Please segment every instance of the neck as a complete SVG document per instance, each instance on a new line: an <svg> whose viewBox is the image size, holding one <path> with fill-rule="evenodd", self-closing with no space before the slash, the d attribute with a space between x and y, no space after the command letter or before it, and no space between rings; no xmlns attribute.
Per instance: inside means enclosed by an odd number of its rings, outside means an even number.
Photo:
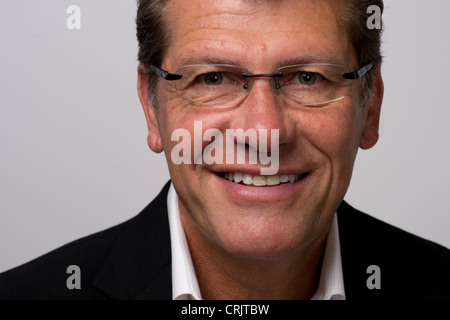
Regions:
<svg viewBox="0 0 450 320"><path fill-rule="evenodd" d="M237 257L231 254L205 236L194 222L184 210L180 210L180 216L186 235L203 299L210 300L218 299L223 300L233 299L244 300L303 300L310 299L315 292L318 285L323 255L327 234L318 238L303 248L291 254L275 259L268 260Z"/></svg>

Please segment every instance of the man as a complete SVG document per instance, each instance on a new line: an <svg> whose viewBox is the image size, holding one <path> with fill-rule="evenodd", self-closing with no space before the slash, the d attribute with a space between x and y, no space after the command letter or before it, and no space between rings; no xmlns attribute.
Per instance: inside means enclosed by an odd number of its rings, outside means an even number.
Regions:
<svg viewBox="0 0 450 320"><path fill-rule="evenodd" d="M29 263L0 275L0 298L157 299L328 299L387 298L449 298L446 288L450 283L450 252L444 248L388 225L357 211L344 202L358 148L369 149L377 142L383 86L380 70L380 30L368 30L366 9L374 4L382 8L382 1L330 0L276 0L270 1L216 0L140 0L136 27L139 43L138 92L148 124L148 143L153 152L165 152L171 179L154 201L138 216L120 225L71 243ZM81 288L71 288L67 267L76 265L81 273ZM275 172L266 173L268 162ZM243 159L239 159L239 151L245 151ZM256 154L256 162L249 161Z"/></svg>

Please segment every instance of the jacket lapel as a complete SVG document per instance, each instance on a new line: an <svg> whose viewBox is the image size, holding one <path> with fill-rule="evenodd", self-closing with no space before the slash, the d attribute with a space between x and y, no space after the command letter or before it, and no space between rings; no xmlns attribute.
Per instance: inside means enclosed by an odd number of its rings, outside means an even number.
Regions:
<svg viewBox="0 0 450 320"><path fill-rule="evenodd" d="M117 240L104 264L94 279L94 285L113 299L172 299L171 258L171 252L170 235L167 210L167 196L170 184L170 180L164 187L160 193L140 214L128 221L116 227L121 229Z"/></svg>
<svg viewBox="0 0 450 320"><path fill-rule="evenodd" d="M388 261L395 261L383 248L389 248L384 239L386 229L382 223L366 214L355 209L343 201L338 210L338 222L342 264L346 299L379 299L385 297L390 294L389 289L384 284L388 279L389 272L384 272L386 270L390 270ZM368 288L367 281L370 276L367 268L372 265L377 265L383 270L383 290L372 290Z"/></svg>

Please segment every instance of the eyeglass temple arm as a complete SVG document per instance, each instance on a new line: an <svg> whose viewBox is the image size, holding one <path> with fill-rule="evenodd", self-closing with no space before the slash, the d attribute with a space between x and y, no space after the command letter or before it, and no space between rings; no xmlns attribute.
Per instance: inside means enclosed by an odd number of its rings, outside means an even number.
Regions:
<svg viewBox="0 0 450 320"><path fill-rule="evenodd" d="M150 65L150 69L158 75L164 79L169 81L178 80L182 78L182 75L180 74L172 74L165 70L163 70L153 65Z"/></svg>
<svg viewBox="0 0 450 320"><path fill-rule="evenodd" d="M341 74L346 79L348 79L355 80L360 78L369 71L372 67L372 63L369 63L358 70L353 72Z"/></svg>

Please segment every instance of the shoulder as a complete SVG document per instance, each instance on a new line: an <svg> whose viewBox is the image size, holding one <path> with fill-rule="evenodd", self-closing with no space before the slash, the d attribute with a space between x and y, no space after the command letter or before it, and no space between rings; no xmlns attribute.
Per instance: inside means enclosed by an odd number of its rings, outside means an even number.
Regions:
<svg viewBox="0 0 450 320"><path fill-rule="evenodd" d="M87 282L94 277L96 270L98 270L108 254L122 226L120 225L77 240L67 244L37 258L29 262L0 274L0 299L76 299L81 292L77 290L69 290L67 287L67 281L72 272L67 269L71 266L77 266L82 271L81 284L83 288L82 293L90 295L100 299L104 297L101 293L93 289Z"/></svg>
<svg viewBox="0 0 450 320"><path fill-rule="evenodd" d="M141 265L149 271L153 266L158 272L162 266L149 260L149 256L160 262L164 265L166 260L170 258L170 241L168 228L166 202L168 187L168 183L156 198L138 215L118 225L74 241L52 251L29 262L0 274L0 299L93 299L126 298L130 297L135 293L131 290L139 291L140 287L134 283L145 283L145 272L139 273L139 268L135 265ZM74 279L70 277L76 273L70 266L74 266L79 271L81 290L68 288L68 281L72 283ZM136 278L129 275L131 272Z"/></svg>
<svg viewBox="0 0 450 320"><path fill-rule="evenodd" d="M377 297L407 299L407 298L418 299L426 298L430 299L443 298L449 299L448 286L450 286L450 250L438 244L412 234L368 215L351 207L348 203L343 202L338 210L338 221L344 277L345 286L351 296L354 291L360 298L367 297ZM377 266L379 270L381 289L368 289L367 282L371 274L368 266Z"/></svg>

